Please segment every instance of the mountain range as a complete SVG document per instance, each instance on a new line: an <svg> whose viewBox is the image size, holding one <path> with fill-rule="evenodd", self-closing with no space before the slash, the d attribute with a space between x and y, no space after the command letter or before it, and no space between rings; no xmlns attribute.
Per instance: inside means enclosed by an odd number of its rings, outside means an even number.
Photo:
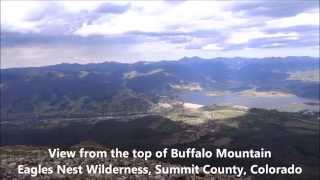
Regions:
<svg viewBox="0 0 320 180"><path fill-rule="evenodd" d="M223 91L239 91L254 88L260 91L280 91L315 100L319 99L319 59L307 57L264 58L260 59L238 58L226 58L204 59L197 57L186 57L176 61L142 62L130 64L111 62L96 64L62 64L44 67L1 69L1 118L29 118L41 116L71 115L83 115L104 114L120 112L141 112L146 111L163 96L173 96L178 88L196 86L206 90Z"/></svg>

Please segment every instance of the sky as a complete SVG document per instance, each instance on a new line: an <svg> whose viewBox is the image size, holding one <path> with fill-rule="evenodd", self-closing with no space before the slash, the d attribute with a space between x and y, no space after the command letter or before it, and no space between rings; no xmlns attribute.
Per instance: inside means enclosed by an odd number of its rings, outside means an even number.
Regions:
<svg viewBox="0 0 320 180"><path fill-rule="evenodd" d="M185 57L197 56L205 58L224 57L259 57L308 56L319 57L319 5L317 0L251 1L187 1L183 0L169 1L82 1L17 1L1 0L1 68L41 66L63 63L96 63L108 61L114 61L126 63L141 61L175 60Z"/></svg>

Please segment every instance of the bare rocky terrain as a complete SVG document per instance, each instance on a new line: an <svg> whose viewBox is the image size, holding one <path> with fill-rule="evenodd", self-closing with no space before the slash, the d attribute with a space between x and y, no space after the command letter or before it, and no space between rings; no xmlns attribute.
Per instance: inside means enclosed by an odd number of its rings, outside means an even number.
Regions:
<svg viewBox="0 0 320 180"><path fill-rule="evenodd" d="M91 164L103 164L107 165L112 164L113 166L126 167L132 167L143 166L148 167L152 170L156 164L161 164L164 166L179 166L152 160L145 161L140 159L135 159L131 158L125 159L114 159L108 158L98 159L100 158L90 159L77 158L69 159L53 159L48 156L47 147L17 146L5 146L0 148L1 155L0 178L4 180L23 179L25 180L30 179L49 180L54 179L86 179L125 180L131 179L152 180L203 180L207 179L214 180L231 180L235 179L240 180L250 180L252 177L237 178L232 176L220 175L206 175L202 174L196 175L155 175L153 172L150 176L144 175L116 175L96 174L94 175L85 173L81 175L64 175L55 173L50 175L39 175L35 177L31 177L30 175L19 175L17 169L17 165L34 166L38 166L39 163L44 167L53 167L58 164L62 165L75 166ZM96 145L93 149L99 149ZM73 149L77 149L77 147L73 147ZM100 151L102 148L100 146Z"/></svg>

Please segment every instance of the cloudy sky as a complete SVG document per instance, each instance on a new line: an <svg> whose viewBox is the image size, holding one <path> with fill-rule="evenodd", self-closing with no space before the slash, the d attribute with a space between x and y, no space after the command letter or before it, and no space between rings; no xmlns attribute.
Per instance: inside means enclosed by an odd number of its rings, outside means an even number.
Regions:
<svg viewBox="0 0 320 180"><path fill-rule="evenodd" d="M206 58L213 57L232 57L236 56L249 57L284 56L312 56L319 57L319 5L317 0L295 1L291 0L285 1L199 1L138 1L132 2L120 1L112 1L1 1L1 68L16 67L39 66L62 63L92 63L108 61L126 62L168 60L173 60L188 56L198 56Z"/></svg>

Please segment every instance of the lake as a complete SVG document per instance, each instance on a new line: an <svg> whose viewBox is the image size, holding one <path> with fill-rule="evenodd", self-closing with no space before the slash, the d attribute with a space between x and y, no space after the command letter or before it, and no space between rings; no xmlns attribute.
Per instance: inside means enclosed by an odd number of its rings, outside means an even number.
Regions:
<svg viewBox="0 0 320 180"><path fill-rule="evenodd" d="M188 92L184 92L180 94L180 97L183 101L197 104L206 105L214 105L212 104L221 105L237 105L246 106L250 108L276 109L280 111L284 111L295 112L303 110L315 111L319 111L319 101L312 100L300 97L294 95L286 96L271 96L266 97L254 96L245 96L238 92L223 92L223 94L212 96L203 91L192 91ZM305 104L309 103L311 102L317 104L315 105Z"/></svg>

